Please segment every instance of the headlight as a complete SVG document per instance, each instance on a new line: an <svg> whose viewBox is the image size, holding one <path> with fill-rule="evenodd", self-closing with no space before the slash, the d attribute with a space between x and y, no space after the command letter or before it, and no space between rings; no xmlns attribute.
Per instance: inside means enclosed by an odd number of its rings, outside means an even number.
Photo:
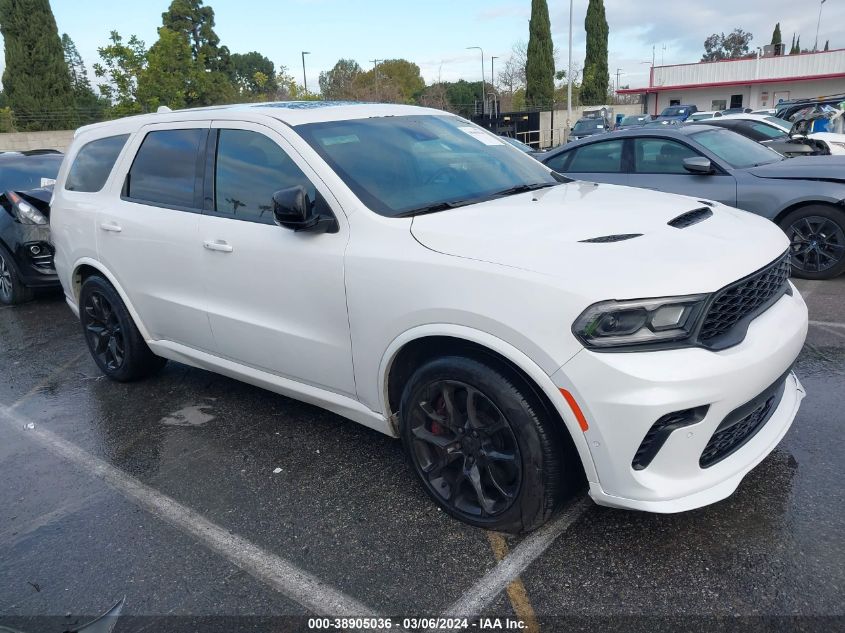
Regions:
<svg viewBox="0 0 845 633"><path fill-rule="evenodd" d="M42 213L13 192L7 194L13 205L16 215L20 222L26 224L45 225L48 223L47 219Z"/></svg>
<svg viewBox="0 0 845 633"><path fill-rule="evenodd" d="M682 347L692 335L704 308L708 294L677 297L624 301L605 301L592 305L579 316L572 328L574 334L589 348L615 348L632 346Z"/></svg>

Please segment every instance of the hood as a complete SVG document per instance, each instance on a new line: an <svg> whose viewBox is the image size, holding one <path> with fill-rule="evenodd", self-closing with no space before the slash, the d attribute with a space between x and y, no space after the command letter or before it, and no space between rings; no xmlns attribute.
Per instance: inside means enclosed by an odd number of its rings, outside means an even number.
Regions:
<svg viewBox="0 0 845 633"><path fill-rule="evenodd" d="M828 156L813 156L797 157L757 167L749 168L748 172L757 177L762 178L791 179L819 180L845 183L845 156L832 155Z"/></svg>
<svg viewBox="0 0 845 633"><path fill-rule="evenodd" d="M585 295L619 299L712 292L768 264L785 251L789 243L782 231L769 221L749 213L679 195L659 193L642 189L578 181L545 189L414 218L410 231L423 246L444 254L503 265L559 278L566 289ZM683 229L670 226L668 222L689 211L704 208L713 214ZM587 242L583 240L628 234L642 235L616 242Z"/></svg>

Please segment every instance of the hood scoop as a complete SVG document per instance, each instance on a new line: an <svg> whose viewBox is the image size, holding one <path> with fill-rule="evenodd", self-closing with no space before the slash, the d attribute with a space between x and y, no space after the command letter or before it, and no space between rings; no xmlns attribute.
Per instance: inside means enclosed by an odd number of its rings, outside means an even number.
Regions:
<svg viewBox="0 0 845 633"><path fill-rule="evenodd" d="M578 241L581 243L607 243L618 242L627 240L642 236L643 234L638 233L636 234L623 234L609 235L592 238Z"/></svg>
<svg viewBox="0 0 845 633"><path fill-rule="evenodd" d="M675 228L683 229L696 224L714 215L711 209L704 207L693 210L680 215L669 221L667 224Z"/></svg>

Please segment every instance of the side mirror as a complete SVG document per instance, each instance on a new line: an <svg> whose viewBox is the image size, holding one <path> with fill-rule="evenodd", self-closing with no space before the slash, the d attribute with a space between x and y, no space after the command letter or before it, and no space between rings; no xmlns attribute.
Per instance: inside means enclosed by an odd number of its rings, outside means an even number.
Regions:
<svg viewBox="0 0 845 633"><path fill-rule="evenodd" d="M690 173L698 175L709 175L714 173L714 169L710 160L704 157L691 157L683 160L683 167Z"/></svg>
<svg viewBox="0 0 845 633"><path fill-rule="evenodd" d="M272 197L274 218L278 225L298 232L333 233L338 231L337 219L330 215L322 215L315 210L316 204L310 198L305 188L301 184L274 192Z"/></svg>

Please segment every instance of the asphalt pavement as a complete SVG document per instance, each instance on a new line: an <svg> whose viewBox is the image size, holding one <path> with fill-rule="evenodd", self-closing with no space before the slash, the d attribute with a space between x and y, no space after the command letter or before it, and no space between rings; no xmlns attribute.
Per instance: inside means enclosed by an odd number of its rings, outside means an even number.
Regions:
<svg viewBox="0 0 845 633"><path fill-rule="evenodd" d="M795 423L777 449L747 476L734 496L709 507L676 515L656 515L602 508L583 498L572 501L544 528L522 538L486 532L453 521L431 503L406 467L399 442L319 409L214 374L172 362L152 380L120 385L104 379L88 355L78 323L59 294L47 294L24 306L0 309L0 572L0 624L29 632L70 630L126 598L116 631L223 630L309 630L309 617L346 614L401 619L459 615L499 618L502 629L518 621L529 631L596 630L843 630L845 626L845 523L843 427L845 420L845 277L825 282L797 282L810 307L811 331L795 370L808 392ZM428 629L431 622L407 621L404 628ZM469 630L494 629L496 620L482 621ZM358 621L345 628L372 629L373 622Z"/></svg>

